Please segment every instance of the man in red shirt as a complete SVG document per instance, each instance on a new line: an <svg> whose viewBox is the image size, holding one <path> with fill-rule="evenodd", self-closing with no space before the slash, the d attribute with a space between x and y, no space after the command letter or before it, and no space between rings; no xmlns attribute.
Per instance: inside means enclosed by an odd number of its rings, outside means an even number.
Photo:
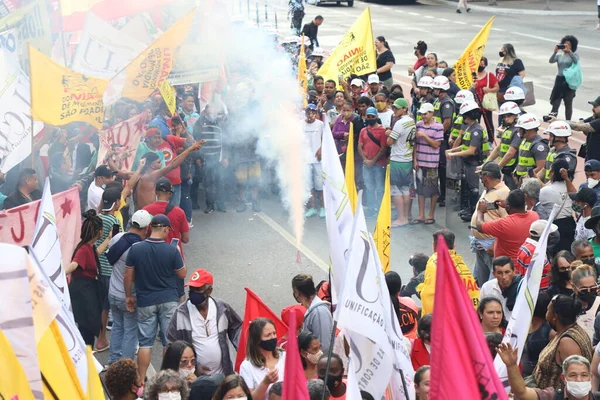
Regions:
<svg viewBox="0 0 600 400"><path fill-rule="evenodd" d="M547 225L547 221L543 220L537 220L531 224L529 231L530 235L520 247L517 258L516 270L518 274L525 276L528 268L530 266L531 260L543 231ZM540 288L542 290L547 289L550 285L549 273L551 266L546 256L545 258ZM556 232L559 228L552 223L550 233Z"/></svg>
<svg viewBox="0 0 600 400"><path fill-rule="evenodd" d="M165 160L165 165L168 166L177 156L184 147L186 142L186 138L173 135L161 136L160 132L156 131L157 138L155 142L160 138L161 142L157 147L158 151L162 152ZM181 198L181 183L180 168L179 166L166 174L166 176L173 186L173 194L170 201L174 205L179 206Z"/></svg>
<svg viewBox="0 0 600 400"><path fill-rule="evenodd" d="M487 211L487 203L484 201L479 201L477 209L477 215L476 228L479 232L493 236L496 238L494 245L494 257L503 256L508 256L513 260L514 266L518 263L517 258L520 247L530 235L529 229L533 222L539 220L539 215L535 212L525 210L525 198L524 194L519 188L510 192L506 200L505 208L508 214L507 216L493 221L484 222L484 216ZM497 202L495 206L501 206L501 203Z"/></svg>
<svg viewBox="0 0 600 400"><path fill-rule="evenodd" d="M378 121L378 111L373 107L369 107L366 112L366 127L360 131L358 150L363 162L363 177L367 196L365 208L365 213L367 217L371 217L376 216L383 196L385 179L386 167L388 162L387 149L387 137L385 133L385 128Z"/></svg>

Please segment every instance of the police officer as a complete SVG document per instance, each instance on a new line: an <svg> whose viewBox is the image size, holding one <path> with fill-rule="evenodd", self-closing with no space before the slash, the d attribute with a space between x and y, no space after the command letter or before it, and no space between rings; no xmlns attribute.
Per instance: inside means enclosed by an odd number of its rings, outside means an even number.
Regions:
<svg viewBox="0 0 600 400"><path fill-rule="evenodd" d="M521 112L517 104L511 101L502 104L498 113L502 118L502 125L497 130L497 135L500 139L500 145L494 148L489 157L489 161L496 161L501 169L504 176L504 183L512 190L518 188L512 176L517 163L518 152L521 141L518 130L515 126L517 119Z"/></svg>
<svg viewBox="0 0 600 400"><path fill-rule="evenodd" d="M429 76L424 76L419 79L417 87L418 86L419 91L418 94L418 103L413 114L417 114L417 122L422 119L421 115L416 112L420 108L422 104L427 103L433 104L435 99L434 99L432 86L433 84L433 79Z"/></svg>
<svg viewBox="0 0 600 400"><path fill-rule="evenodd" d="M549 144L551 148L546 159L545 168L541 171L537 175L540 180L545 183L550 180L550 176L551 166L555 159L560 154L570 154L574 151L568 146L568 139L572 133L571 128L565 121L553 121L544 132L545 134L549 134Z"/></svg>
<svg viewBox="0 0 600 400"><path fill-rule="evenodd" d="M447 151L446 155L448 159L455 157L463 157L463 169L469 195L469 205L468 212L461 213L461 220L470 221L479 199L479 177L475 170L482 164L486 147L489 151L489 141L484 129L479 123L481 116L480 108L476 102L466 102L461 105L460 112L464 119L465 127L460 146Z"/></svg>
<svg viewBox="0 0 600 400"><path fill-rule="evenodd" d="M446 195L446 161L445 152L448 148L448 142L456 112L456 107L454 102L447 93L450 88L450 83L447 77L442 75L434 78L432 86L436 99L433 104L434 112L434 119L443 125L444 129L444 139L440 147L440 158L438 171L440 184L440 195L438 201L439 206L444 208Z"/></svg>
<svg viewBox="0 0 600 400"><path fill-rule="evenodd" d="M522 181L523 178L528 176L535 177L540 171L544 170L546 161L549 151L547 140L538 135L538 130L541 124L538 118L532 114L526 113L519 117L515 126L519 131L522 140L519 149L517 165L513 175L517 182Z"/></svg>
<svg viewBox="0 0 600 400"><path fill-rule="evenodd" d="M469 193L467 188L467 184L462 173L463 169L462 157L457 157L447 164L447 189L452 192L447 193L449 199L451 193L455 193L460 190L460 208L461 212L468 213L469 203ZM449 141L449 147L454 148L461 145L461 138L465 128L463 117L459 112L454 119ZM467 101L474 102L474 96L472 92L468 90L460 90L456 95L454 100L458 108ZM460 186L458 183L460 179Z"/></svg>
<svg viewBox="0 0 600 400"><path fill-rule="evenodd" d="M460 140L457 141L461 133L464 129L463 116L458 113L455 117L450 135L449 141L449 145L451 148L460 145ZM472 92L468 90L460 90L456 95L454 99L456 107L460 108L460 106L466 102L474 102L474 96Z"/></svg>

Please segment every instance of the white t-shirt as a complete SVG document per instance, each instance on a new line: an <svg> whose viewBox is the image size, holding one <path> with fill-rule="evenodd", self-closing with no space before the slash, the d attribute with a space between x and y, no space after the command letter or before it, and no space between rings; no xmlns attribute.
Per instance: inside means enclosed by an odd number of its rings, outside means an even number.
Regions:
<svg viewBox="0 0 600 400"><path fill-rule="evenodd" d="M564 206L556 217L556 220L564 218L572 217L572 200L567 196L568 192L565 182L553 182L541 188L539 197L539 201L542 207L549 211L551 211L554 204L561 204L564 197L567 197Z"/></svg>
<svg viewBox="0 0 600 400"><path fill-rule="evenodd" d="M378 112L378 117L381 121L381 125L387 128L391 127L391 122L393 115L393 111L391 110L387 110L383 112Z"/></svg>
<svg viewBox="0 0 600 400"><path fill-rule="evenodd" d="M309 124L304 119L303 124L303 129L305 137L306 149L307 153L306 157L306 161L308 164L319 163L316 157L316 153L321 146L324 130L329 128L329 124L325 124L321 121L317 119L313 122Z"/></svg>
<svg viewBox="0 0 600 400"><path fill-rule="evenodd" d="M404 115L395 123L392 131L389 137L395 140L395 142L391 147L391 155L390 160L398 162L411 162L413 159L413 150L416 128L414 120L409 115Z"/></svg>
<svg viewBox="0 0 600 400"><path fill-rule="evenodd" d="M574 240L587 240L592 238L595 236L595 232L593 230L585 228L585 222L591 218L590 216L586 217L585 216L581 216L578 220L576 225L575 232Z"/></svg>
<svg viewBox="0 0 600 400"><path fill-rule="evenodd" d="M196 362L199 365L210 368L209 375L219 374L223 374L222 365L222 355L218 337L217 316L217 307L214 299L209 299L208 312L205 320L196 307L189 301L186 302L190 316L192 328L192 339L197 358Z"/></svg>
<svg viewBox="0 0 600 400"><path fill-rule="evenodd" d="M240 369L240 375L244 380L248 387L252 389L256 388L264 378L268 371L265 367L260 368L256 367L247 359L242 362ZM278 381L284 381L285 359L285 352L280 352L280 356L278 361L275 367L278 371ZM265 396L265 400L268 398L268 390Z"/></svg>
<svg viewBox="0 0 600 400"><path fill-rule="evenodd" d="M102 187L98 187L93 181L88 189L87 204L87 210L94 209L92 210L97 210L99 204L100 204L104 190Z"/></svg>

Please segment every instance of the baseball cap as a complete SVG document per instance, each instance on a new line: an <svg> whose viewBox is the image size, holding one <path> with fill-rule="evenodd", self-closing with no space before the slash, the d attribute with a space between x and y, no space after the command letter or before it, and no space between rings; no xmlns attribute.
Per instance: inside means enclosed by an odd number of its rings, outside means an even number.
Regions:
<svg viewBox="0 0 600 400"><path fill-rule="evenodd" d="M378 114L376 108L372 107L368 107L366 111L366 115L372 115L377 116Z"/></svg>
<svg viewBox="0 0 600 400"><path fill-rule="evenodd" d="M409 105L407 100L403 98L399 98L394 101L393 106L395 108L399 108L397 109L404 108L408 108Z"/></svg>
<svg viewBox="0 0 600 400"><path fill-rule="evenodd" d="M362 87L363 85L363 81L360 79L356 78L351 80L351 86L355 86Z"/></svg>
<svg viewBox="0 0 600 400"><path fill-rule="evenodd" d="M574 193L569 193L569 197L574 201L577 201L588 204L593 206L597 200L597 196L594 190L588 187L582 187L578 192Z"/></svg>
<svg viewBox="0 0 600 400"><path fill-rule="evenodd" d="M546 220L537 220L530 225L530 229L529 231L531 236L540 237L541 237L543 230L546 228L547 222ZM558 227L554 224L551 225L550 233L552 233L558 230Z"/></svg>
<svg viewBox="0 0 600 400"><path fill-rule="evenodd" d="M134 213L132 217L131 222L134 227L143 229L150 225L152 218L152 216L148 211L144 210L139 210Z"/></svg>
<svg viewBox="0 0 600 400"><path fill-rule="evenodd" d="M207 284L212 286L214 282L214 278L212 274L204 269L197 269L191 276L189 281L184 285L190 287L201 287Z"/></svg>
<svg viewBox="0 0 600 400"><path fill-rule="evenodd" d="M156 182L155 189L156 192L171 192L172 194L173 190L172 185L169 179L162 177L164 178L161 178Z"/></svg>
<svg viewBox="0 0 600 400"><path fill-rule="evenodd" d="M154 127L146 130L145 136L148 137L154 136L156 135L160 135L160 132L158 128L154 128Z"/></svg>
<svg viewBox="0 0 600 400"><path fill-rule="evenodd" d="M305 107L305 111L311 110L316 111L317 109L316 105L314 104L308 104L306 108Z"/></svg>
<svg viewBox="0 0 600 400"><path fill-rule="evenodd" d="M105 190L102 194L102 211L109 211L114 207L115 203L119 200L121 196L121 192L120 191L113 188L114 189L109 189Z"/></svg>
<svg viewBox="0 0 600 400"><path fill-rule="evenodd" d="M587 102L595 107L599 106L600 104L600 96L598 96L595 100L591 101L589 101Z"/></svg>
<svg viewBox="0 0 600 400"><path fill-rule="evenodd" d="M162 226L171 227L171 223L169 219L166 215L162 214L156 214L152 219L150 225L156 227Z"/></svg>
<svg viewBox="0 0 600 400"><path fill-rule="evenodd" d="M597 206L592 208L590 217L584 224L585 228L594 230L593 229L597 226L598 222L600 219L600 206Z"/></svg>
<svg viewBox="0 0 600 400"><path fill-rule="evenodd" d="M483 164L480 173L482 175L486 174L493 178L498 179L500 179L502 175L501 174L501 170L499 166L496 162L491 161Z"/></svg>
<svg viewBox="0 0 600 400"><path fill-rule="evenodd" d="M309 90L307 93L308 96L313 96L318 97L318 92L315 90Z"/></svg>
<svg viewBox="0 0 600 400"><path fill-rule="evenodd" d="M95 169L94 176L97 177L112 177L112 176L117 174L117 172L110 169L108 166L104 165L100 165Z"/></svg>
<svg viewBox="0 0 600 400"><path fill-rule="evenodd" d="M584 169L585 172L595 172L600 171L600 161L593 159L592 159L585 162Z"/></svg>
<svg viewBox="0 0 600 400"><path fill-rule="evenodd" d="M420 114L424 114L428 112L434 112L434 109L432 104L430 103L423 103L419 109L418 112Z"/></svg>
<svg viewBox="0 0 600 400"><path fill-rule="evenodd" d="M379 84L380 82L378 75L374 74L372 74L368 76L368 84L376 83Z"/></svg>

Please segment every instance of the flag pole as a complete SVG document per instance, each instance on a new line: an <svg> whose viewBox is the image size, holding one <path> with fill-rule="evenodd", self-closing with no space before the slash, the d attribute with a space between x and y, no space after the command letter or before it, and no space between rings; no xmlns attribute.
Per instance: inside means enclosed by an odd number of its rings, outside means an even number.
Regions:
<svg viewBox="0 0 600 400"><path fill-rule="evenodd" d="M337 329L337 320L334 319L330 341L330 345L328 350L326 366L324 380L325 384L327 382L329 374L329 370L332 357L333 353L333 344L335 340L335 333ZM325 400L325 389L322 393L321 400Z"/></svg>
<svg viewBox="0 0 600 400"><path fill-rule="evenodd" d="M31 56L30 53L31 44L29 44L28 47L29 72L30 82L30 103L31 125L31 168L34 169L35 162L34 149L34 128L33 105L33 83L31 82L32 72Z"/></svg>

